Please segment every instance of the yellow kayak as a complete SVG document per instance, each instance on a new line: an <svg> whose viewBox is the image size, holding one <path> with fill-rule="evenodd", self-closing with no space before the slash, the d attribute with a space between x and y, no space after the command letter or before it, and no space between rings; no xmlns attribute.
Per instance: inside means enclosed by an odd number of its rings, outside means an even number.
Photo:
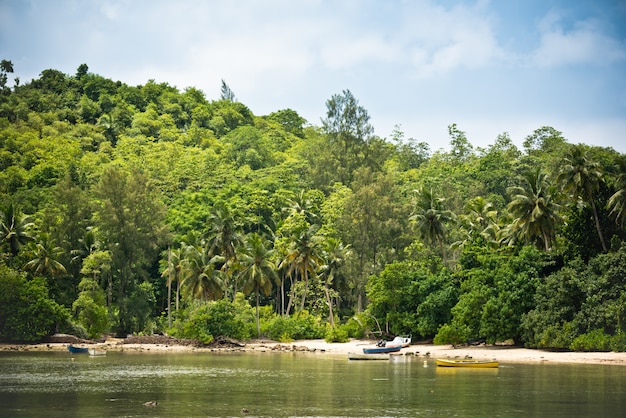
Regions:
<svg viewBox="0 0 626 418"><path fill-rule="evenodd" d="M476 368L495 368L499 367L499 362L495 360L486 360L464 359L436 359L437 366L444 367L453 367Z"/></svg>

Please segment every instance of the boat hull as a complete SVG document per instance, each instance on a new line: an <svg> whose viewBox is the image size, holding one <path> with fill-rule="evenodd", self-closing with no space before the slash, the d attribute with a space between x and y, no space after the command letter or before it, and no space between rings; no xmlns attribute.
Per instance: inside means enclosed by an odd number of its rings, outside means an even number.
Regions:
<svg viewBox="0 0 626 418"><path fill-rule="evenodd" d="M489 361L487 360L460 359L459 359L436 359L437 366L442 367L472 368L499 368L499 362L494 360Z"/></svg>
<svg viewBox="0 0 626 418"><path fill-rule="evenodd" d="M388 353L376 353L372 354L358 353L348 353L348 356L349 360L389 360L390 358L390 354Z"/></svg>
<svg viewBox="0 0 626 418"><path fill-rule="evenodd" d="M363 353L366 354L372 354L389 353L401 351L402 345L385 345L387 346L377 347L363 348Z"/></svg>
<svg viewBox="0 0 626 418"><path fill-rule="evenodd" d="M103 356L107 354L107 352L102 350L90 349L89 352L90 355L93 356Z"/></svg>
<svg viewBox="0 0 626 418"><path fill-rule="evenodd" d="M84 347L77 347L70 344L67 348L70 353L86 353L88 352L88 348Z"/></svg>

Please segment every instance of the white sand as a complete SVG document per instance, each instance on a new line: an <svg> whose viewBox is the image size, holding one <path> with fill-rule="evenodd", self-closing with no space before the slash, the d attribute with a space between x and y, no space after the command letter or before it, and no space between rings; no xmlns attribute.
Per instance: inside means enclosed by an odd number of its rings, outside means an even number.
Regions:
<svg viewBox="0 0 626 418"><path fill-rule="evenodd" d="M451 358L468 356L477 359L496 359L502 363L566 363L626 365L626 353L606 352L560 352L505 346L479 346L455 347L448 345L426 345L413 345L402 349L399 355L417 356L421 358ZM362 352L363 347L373 346L375 341L353 340L346 343L327 343L323 340L306 340L287 343L280 343L273 341L256 340L248 343L243 347L229 348L200 348L189 346L158 344L122 344L120 339L108 339L103 343L79 345L102 350L144 353L229 351L270 352L288 351L312 353L319 355L338 355L345 356L351 352ZM28 345L0 344L0 351L67 351L67 344L57 343Z"/></svg>

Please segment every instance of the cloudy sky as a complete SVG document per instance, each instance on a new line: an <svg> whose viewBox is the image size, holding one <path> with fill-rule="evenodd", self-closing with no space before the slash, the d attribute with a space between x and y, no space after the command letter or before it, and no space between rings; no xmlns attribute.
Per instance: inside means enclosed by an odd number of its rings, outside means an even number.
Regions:
<svg viewBox="0 0 626 418"><path fill-rule="evenodd" d="M291 107L315 126L321 124L329 97L348 88L368 111L377 136L388 137L397 124L407 137L430 143L431 151L448 148L447 126L455 122L475 147L491 146L499 133L508 132L518 147L534 129L547 125L562 131L568 142L608 146L626 154L626 0L412 0L0 0L0 58L11 60L22 83L38 78L42 70L55 69L73 75L80 64L87 63L90 72L137 86L151 79L183 89L190 86L203 90L209 100L218 99L222 78L256 116Z"/></svg>

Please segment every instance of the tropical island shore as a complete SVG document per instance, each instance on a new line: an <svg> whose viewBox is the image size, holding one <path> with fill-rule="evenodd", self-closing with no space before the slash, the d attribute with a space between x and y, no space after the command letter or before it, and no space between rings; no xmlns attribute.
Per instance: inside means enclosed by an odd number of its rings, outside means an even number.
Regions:
<svg viewBox="0 0 626 418"><path fill-rule="evenodd" d="M67 351L68 342L80 346L115 352L144 353L207 352L226 352L230 351L266 353L279 352L294 352L318 355L329 355L346 356L351 352L361 353L363 348L374 345L375 341L354 339L345 343L328 343L323 340L305 340L283 343L267 340L254 340L247 342L240 342L229 341L203 347L190 340L179 340L165 336L143 337L130 337L126 339L110 338L96 342L75 339L75 337L67 336L64 338L52 339L48 342L33 344L14 344L8 343L0 344L0 351L36 351L40 352ZM626 352L579 352L542 350L503 345L485 345L456 347L449 345L438 345L418 343L405 348L397 355L414 356L426 359L431 358L440 358L471 357L475 359L496 359L501 363L546 363L605 364L626 366Z"/></svg>

